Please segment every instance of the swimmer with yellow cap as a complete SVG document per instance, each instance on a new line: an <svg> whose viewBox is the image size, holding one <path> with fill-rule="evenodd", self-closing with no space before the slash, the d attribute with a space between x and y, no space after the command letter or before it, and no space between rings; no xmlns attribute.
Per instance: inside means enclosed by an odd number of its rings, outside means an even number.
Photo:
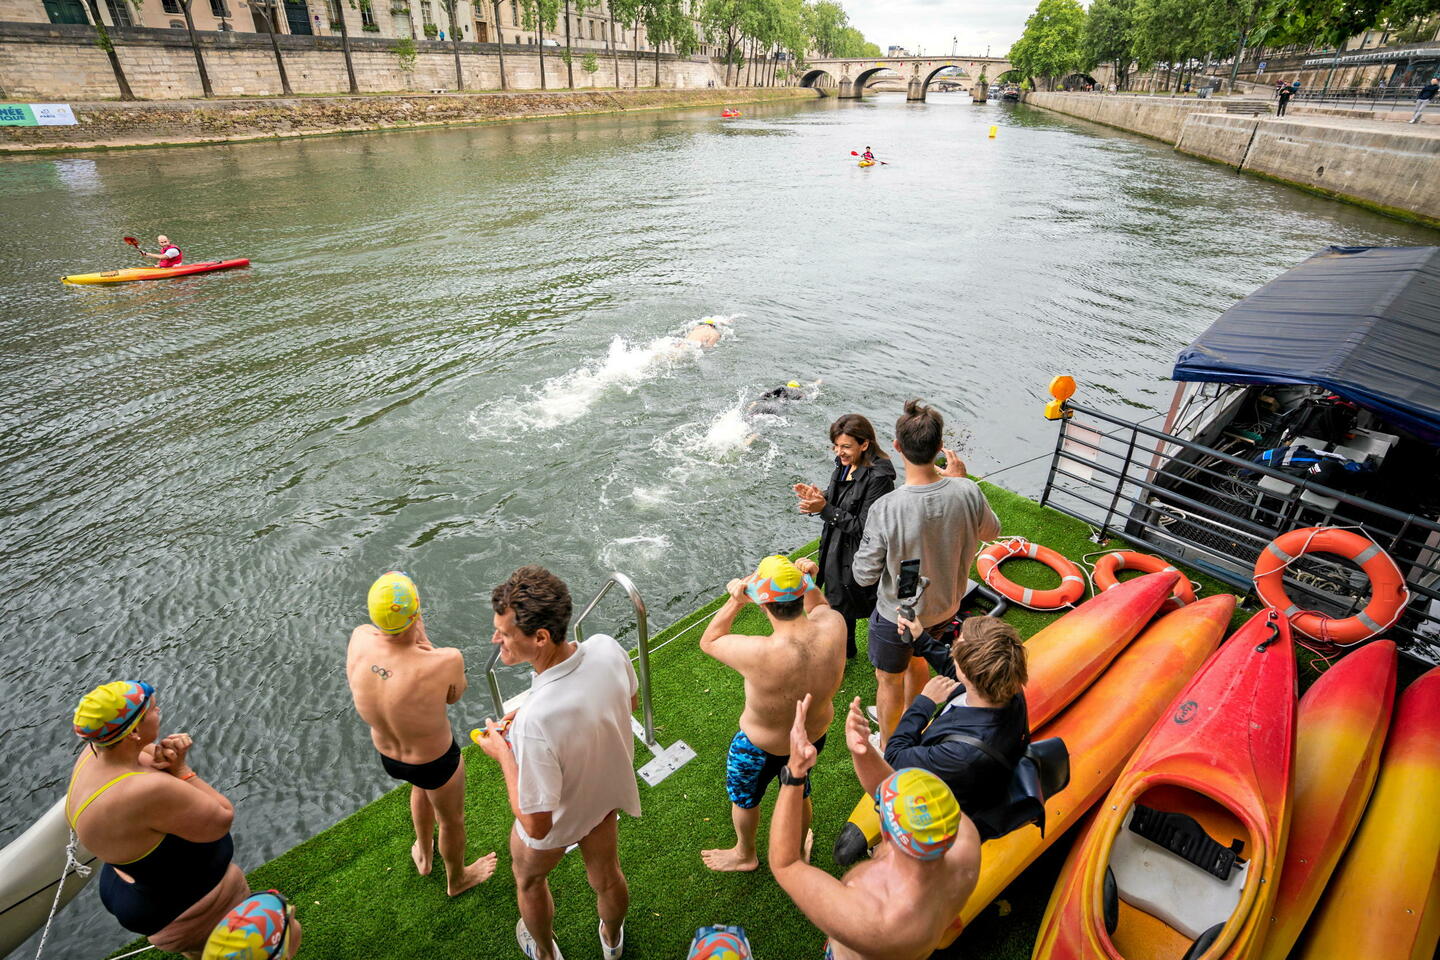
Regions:
<svg viewBox="0 0 1440 960"><path fill-rule="evenodd" d="M370 588L367 599L369 613L372 622L381 632L391 636L403 634L420 616L420 599L417 586L409 576L399 571L389 571L377 579Z"/></svg>
<svg viewBox="0 0 1440 960"><path fill-rule="evenodd" d="M965 817L949 787L932 773L916 768L893 770L869 743L869 724L856 697L846 719L846 741L859 782L876 800L886 842L879 845L871 859L861 862L839 879L805 862L802 853L802 791L782 787L771 821L769 860L773 876L806 916L829 937L825 956L837 960L860 960L882 956L894 960L920 960L928 958L975 888L980 866L980 840L974 825ZM818 755L808 747L805 720L811 703L808 697L796 704L787 769L789 782L796 783L807 776Z"/></svg>
<svg viewBox="0 0 1440 960"><path fill-rule="evenodd" d="M704 318L696 323L686 336L686 341L698 344L703 349L707 350L717 345L722 337L722 332L718 320L714 318Z"/></svg>
<svg viewBox="0 0 1440 960"><path fill-rule="evenodd" d="M302 930L290 901L274 889L252 894L231 909L209 935L203 954L203 960L288 960L294 956L300 945Z"/></svg>

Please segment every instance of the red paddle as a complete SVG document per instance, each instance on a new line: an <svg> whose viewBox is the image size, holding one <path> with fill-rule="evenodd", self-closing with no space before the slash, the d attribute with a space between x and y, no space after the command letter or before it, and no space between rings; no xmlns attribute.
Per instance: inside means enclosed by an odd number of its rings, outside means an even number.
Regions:
<svg viewBox="0 0 1440 960"><path fill-rule="evenodd" d="M880 163L882 165L888 165L888 162L878 160L872 158L872 162ZM850 153L853 156L859 157L861 155L857 152L852 150Z"/></svg>
<svg viewBox="0 0 1440 960"><path fill-rule="evenodd" d="M122 238L124 242L134 247L144 256L144 252L140 247L139 241L133 237L126 236Z"/></svg>

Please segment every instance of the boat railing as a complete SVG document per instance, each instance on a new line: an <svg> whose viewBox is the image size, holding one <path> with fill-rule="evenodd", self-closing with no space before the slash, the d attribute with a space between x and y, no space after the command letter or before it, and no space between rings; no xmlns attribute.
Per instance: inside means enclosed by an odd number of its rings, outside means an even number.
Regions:
<svg viewBox="0 0 1440 960"><path fill-rule="evenodd" d="M599 590L574 621L573 629L576 642L584 641L583 624L610 590L618 585L627 595L635 612L637 623L638 679L642 710L644 738L647 745L655 745L654 720L649 659L648 613L644 602L633 582L628 576L617 571L610 573ZM485 666L485 674L496 718L501 717L506 712L496 670L500 649L498 645L492 649Z"/></svg>
<svg viewBox="0 0 1440 960"><path fill-rule="evenodd" d="M1118 535L1131 544L1188 565L1248 593L1252 591L1255 562L1271 541L1288 531L1313 525L1359 529L1389 554L1399 566L1410 594L1407 610L1387 633L1410 654L1429 662L1440 662L1440 524L1351 492L1328 487L1269 467L1241 454L1168 433L1083 405L1066 402L1040 503L1091 525L1098 543ZM1370 592L1365 575L1353 564L1310 553L1289 564L1285 571L1286 590L1299 606L1347 617L1363 608Z"/></svg>

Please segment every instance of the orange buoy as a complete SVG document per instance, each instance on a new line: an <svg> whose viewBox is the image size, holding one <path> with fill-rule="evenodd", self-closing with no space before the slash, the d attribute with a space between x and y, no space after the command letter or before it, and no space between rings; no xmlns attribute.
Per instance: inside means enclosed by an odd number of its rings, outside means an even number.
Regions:
<svg viewBox="0 0 1440 960"><path fill-rule="evenodd" d="M1093 582L1098 592L1108 591L1119 584L1117 573L1124 569L1139 570L1146 573L1169 572L1179 572L1177 568L1161 558L1132 551L1113 551L1100 557L1093 566ZM1195 601L1196 596L1190 581L1182 575L1170 599L1161 606L1160 612L1168 613Z"/></svg>
<svg viewBox="0 0 1440 960"><path fill-rule="evenodd" d="M1380 546L1362 534L1336 527L1309 527L1290 531L1273 540L1257 558L1253 576L1256 592L1263 601L1286 615L1295 629L1317 640L1342 645L1350 645L1374 637L1388 629L1398 620L1410 598L1403 576L1395 562ZM1347 618L1332 618L1318 612L1303 610L1289 599L1283 584L1284 569L1295 559L1309 553L1326 553L1346 558L1358 564L1370 580L1372 598L1363 610Z"/></svg>
<svg viewBox="0 0 1440 960"><path fill-rule="evenodd" d="M977 558L977 569L983 581L1009 599L1031 609L1046 611L1073 605L1085 595L1085 578L1079 567L1057 551L1019 537L993 544L981 552ZM1061 584L1053 589L1039 590L1018 585L1001 574L998 569L1004 561L1015 557L1025 557L1039 561L1054 570L1061 578Z"/></svg>

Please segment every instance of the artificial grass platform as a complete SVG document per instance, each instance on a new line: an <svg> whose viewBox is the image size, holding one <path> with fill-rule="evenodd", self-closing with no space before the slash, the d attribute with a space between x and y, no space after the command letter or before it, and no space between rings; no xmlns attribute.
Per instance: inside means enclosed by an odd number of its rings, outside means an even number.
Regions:
<svg viewBox="0 0 1440 960"><path fill-rule="evenodd" d="M698 756L653 789L641 783L642 818L620 817L621 862L630 885L631 907L626 926L626 958L682 958L696 927L718 922L744 925L761 960L820 957L824 939L777 886L764 863L773 788L766 800L760 830L761 869L749 874L715 874L701 864L700 849L732 846L734 838L724 786L725 758L744 701L741 677L699 651L700 626L724 599L720 597L653 638L652 683L657 739L665 746L683 738ZM334 960L382 958L513 958L521 956L513 935L518 914L507 849L512 819L497 766L472 745L466 748L468 858L500 850L500 867L489 881L457 898L448 898L439 857L429 878L416 875L408 850L413 841L406 785L398 788L250 874L252 889L277 888L294 902L305 932L301 956ZM948 957L1027 958L1070 839L1064 838L1025 873L943 955ZM842 739L844 709L855 695L872 704L877 682L864 654L865 626L862 622L857 637L863 652L847 666L827 749L812 774L816 864L838 874L829 852L860 792ZM1124 543L1095 544L1086 525L989 483L982 485L1007 535L1026 536L1077 559ZM557 906L555 935L563 953L573 958L598 954L595 903L578 852L566 857L549 878ZM1059 577L1037 562L1018 558L1005 564L1005 575L1026 586L1054 587ZM1057 617L1013 606L1005 616L1026 638ZM736 621L736 632L768 633L764 614L751 604ZM486 713L481 700L472 696L458 708L454 721L467 730ZM1222 584L1192 573L1206 595L1227 589ZM636 768L651 758L637 745ZM237 842L243 863L246 839Z"/></svg>

